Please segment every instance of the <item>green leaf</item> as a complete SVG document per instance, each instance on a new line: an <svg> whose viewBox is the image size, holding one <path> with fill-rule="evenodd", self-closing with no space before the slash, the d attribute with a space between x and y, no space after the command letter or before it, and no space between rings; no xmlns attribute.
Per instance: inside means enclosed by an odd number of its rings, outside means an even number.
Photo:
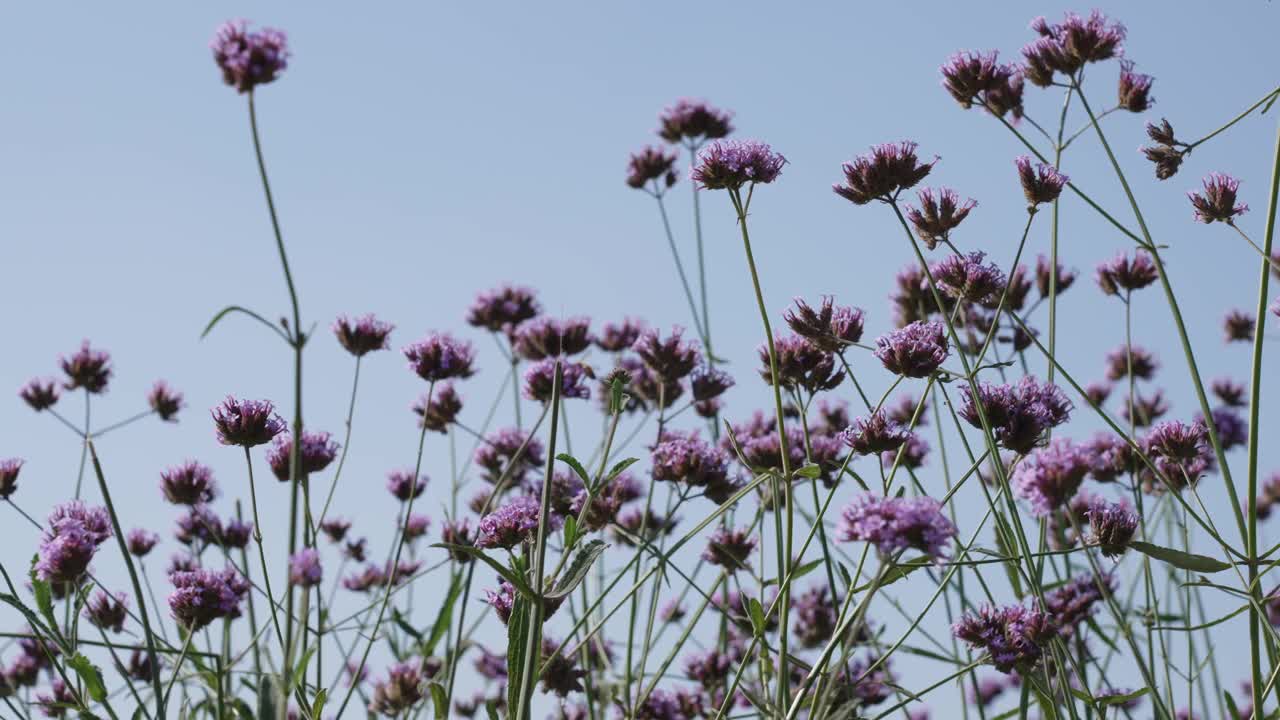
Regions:
<svg viewBox="0 0 1280 720"><path fill-rule="evenodd" d="M614 479L633 464L638 462L638 458L627 458L620 461L611 468L605 476L604 482L608 482Z"/></svg>
<svg viewBox="0 0 1280 720"><path fill-rule="evenodd" d="M447 720L448 716L448 700L446 690L439 682L429 682L428 688L431 695L435 712L435 718L438 720Z"/></svg>
<svg viewBox="0 0 1280 720"><path fill-rule="evenodd" d="M590 478L586 470L576 458L566 453L561 453L556 456L556 459L561 461L570 466L578 476L582 479L584 486L589 487L591 483Z"/></svg>
<svg viewBox="0 0 1280 720"><path fill-rule="evenodd" d="M751 597L746 597L743 601L749 617L756 637L763 637L767 628L765 620L763 608L758 599Z"/></svg>
<svg viewBox="0 0 1280 720"><path fill-rule="evenodd" d="M450 589L444 601L433 625L430 633L423 645L423 655L428 656L432 655L436 646L445 636L451 623L452 615L452 610L462 590L462 582L461 573L454 576Z"/></svg>
<svg viewBox="0 0 1280 720"><path fill-rule="evenodd" d="M819 465L810 463L803 466L795 470L794 474L810 479L816 479L820 477L822 473L822 469Z"/></svg>
<svg viewBox="0 0 1280 720"><path fill-rule="evenodd" d="M531 605L529 600L521 596L516 596L508 622L507 671L508 677L507 701L510 714L514 713L519 706L523 696L520 685L523 677L523 665L529 627Z"/></svg>
<svg viewBox="0 0 1280 720"><path fill-rule="evenodd" d="M421 642L423 638L422 633L411 626L403 617L399 609L393 609L392 614L392 620L400 629L411 637L416 641Z"/></svg>
<svg viewBox="0 0 1280 720"><path fill-rule="evenodd" d="M320 720L322 716L322 712L327 702L328 698L327 690L322 688L317 691L311 706L311 717L315 720Z"/></svg>
<svg viewBox="0 0 1280 720"><path fill-rule="evenodd" d="M533 598L537 595L522 575L515 573L511 570L486 554L478 548L471 546L443 543L436 543L432 547L442 548L454 552L463 553L481 560L487 564L508 582L528 598Z"/></svg>
<svg viewBox="0 0 1280 720"><path fill-rule="evenodd" d="M1121 705L1137 699L1145 695L1149 692L1149 688L1143 688L1124 694L1110 695L1095 698L1097 705L1104 706Z"/></svg>
<svg viewBox="0 0 1280 720"><path fill-rule="evenodd" d="M307 649L295 667L291 678L288 690L288 694L292 695L301 683L305 677L305 672L308 665L316 650L317 646L313 645Z"/></svg>
<svg viewBox="0 0 1280 720"><path fill-rule="evenodd" d="M1214 573L1229 569L1232 565L1211 557L1186 552L1138 541L1134 541L1129 544L1135 550L1180 569L1204 573Z"/></svg>
<svg viewBox="0 0 1280 720"><path fill-rule="evenodd" d="M566 551L570 549L575 545L578 536L576 517L569 515L564 518L563 535L563 541Z"/></svg>
<svg viewBox="0 0 1280 720"><path fill-rule="evenodd" d="M489 720L502 720L498 711L496 699L488 699L485 703L485 707Z"/></svg>
<svg viewBox="0 0 1280 720"><path fill-rule="evenodd" d="M555 584L552 590L544 594L546 599L553 600L565 597L571 593L586 577L591 567L599 557L609 546L605 541L595 539L583 546L578 552Z"/></svg>
<svg viewBox="0 0 1280 720"><path fill-rule="evenodd" d="M37 608L51 630L56 633L58 629L57 619L53 609L52 590L50 584L39 577L35 567L39 556L34 556L30 566L29 576L36 602Z"/></svg>
<svg viewBox="0 0 1280 720"><path fill-rule="evenodd" d="M260 682L258 692L258 718L261 720L270 720L276 717L275 706L275 688L277 683L274 675L263 675Z"/></svg>
<svg viewBox="0 0 1280 720"><path fill-rule="evenodd" d="M87 657L80 653L76 654L67 660L67 665L72 668L84 683L86 691L95 702L101 703L106 700L107 692L101 671Z"/></svg>
<svg viewBox="0 0 1280 720"><path fill-rule="evenodd" d="M1229 692L1224 690L1223 695L1226 704L1228 708L1230 717L1240 717L1240 713L1234 699Z"/></svg>

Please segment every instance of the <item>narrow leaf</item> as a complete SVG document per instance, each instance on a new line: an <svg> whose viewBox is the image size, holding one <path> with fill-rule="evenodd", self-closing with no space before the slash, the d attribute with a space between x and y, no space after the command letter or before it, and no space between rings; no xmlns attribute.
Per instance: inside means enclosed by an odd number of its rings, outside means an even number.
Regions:
<svg viewBox="0 0 1280 720"><path fill-rule="evenodd" d="M448 700L445 688L438 682L429 682L428 688L432 698L436 720L447 720L448 716Z"/></svg>
<svg viewBox="0 0 1280 720"><path fill-rule="evenodd" d="M590 479L588 473L578 460L572 456L566 453L561 453L556 456L556 459L561 461L570 466L574 471L582 480L585 486L590 487Z"/></svg>
<svg viewBox="0 0 1280 720"><path fill-rule="evenodd" d="M639 458L627 458L618 462L609 470L604 479L605 482L611 481L633 464L637 462Z"/></svg>
<svg viewBox="0 0 1280 720"><path fill-rule="evenodd" d="M555 584L552 590L544 595L546 599L553 600L566 597L586 578L589 571L599 556L610 546L606 542L597 539L590 542L581 548Z"/></svg>
<svg viewBox="0 0 1280 720"><path fill-rule="evenodd" d="M89 695L96 702L101 703L106 700L107 692L101 671L83 654L77 653L67 661L67 665L71 667L82 680Z"/></svg>
<svg viewBox="0 0 1280 720"><path fill-rule="evenodd" d="M1214 573L1229 569L1232 565L1211 557L1185 552L1140 541L1130 542L1130 547L1151 557L1181 569L1205 573Z"/></svg>

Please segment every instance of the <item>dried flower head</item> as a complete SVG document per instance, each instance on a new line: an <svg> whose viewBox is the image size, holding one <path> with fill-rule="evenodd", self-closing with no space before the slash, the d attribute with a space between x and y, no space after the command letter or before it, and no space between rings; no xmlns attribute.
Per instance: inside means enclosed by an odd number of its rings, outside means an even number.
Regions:
<svg viewBox="0 0 1280 720"><path fill-rule="evenodd" d="M1134 62L1122 59L1118 85L1118 106L1130 112L1138 113L1145 112L1154 104L1155 100L1149 95L1154 78L1149 75L1134 72Z"/></svg>

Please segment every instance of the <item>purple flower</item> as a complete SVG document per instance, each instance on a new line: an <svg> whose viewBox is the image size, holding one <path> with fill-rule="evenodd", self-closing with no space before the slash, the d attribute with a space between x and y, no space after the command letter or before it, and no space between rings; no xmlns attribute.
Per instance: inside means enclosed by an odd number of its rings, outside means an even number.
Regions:
<svg viewBox="0 0 1280 720"><path fill-rule="evenodd" d="M211 502L218 497L219 491L211 469L193 460L189 460L161 471L160 487L167 501L179 505L196 505Z"/></svg>
<svg viewBox="0 0 1280 720"><path fill-rule="evenodd" d="M727 454L722 450L711 445L700 438L696 432L686 434L666 433L652 451L652 474L655 481L681 483L694 487L701 487L708 498L718 503L722 502L736 491L736 484L729 475Z"/></svg>
<svg viewBox="0 0 1280 720"><path fill-rule="evenodd" d="M482 548L500 548L511 549L523 542L532 540L538 528L541 508L536 498L529 496L520 496L510 501L482 518L479 523L475 546ZM547 529L553 531L559 528L560 518L550 513L547 518Z"/></svg>
<svg viewBox="0 0 1280 720"><path fill-rule="evenodd" d="M916 434L912 433L908 435L907 439L900 449L894 450L887 450L881 453L881 461L884 466L892 467L895 462L909 469L917 469L923 465L929 450L929 444Z"/></svg>
<svg viewBox="0 0 1280 720"><path fill-rule="evenodd" d="M520 485L529 471L539 468L544 462L544 449L540 440L530 436L528 432L517 428L505 428L492 432L486 436L473 455L473 459L476 464L487 471L485 477L488 482L496 484L503 478L504 473L509 474L508 481L510 486Z"/></svg>
<svg viewBox="0 0 1280 720"><path fill-rule="evenodd" d="M395 325L377 319L373 314L368 314L352 319L345 315L336 318L331 329L341 346L354 356L361 357L371 352L388 349L389 345L389 337Z"/></svg>
<svg viewBox="0 0 1280 720"><path fill-rule="evenodd" d="M403 526L403 531L405 539L411 542L423 536L428 532L431 522L429 517L422 514L415 513L410 515L407 521Z"/></svg>
<svg viewBox="0 0 1280 720"><path fill-rule="evenodd" d="M1241 215L1249 210L1248 205L1236 202L1239 182L1236 178L1220 173L1212 172L1202 180L1203 192L1188 191L1188 197L1194 209L1194 216L1197 221L1207 224L1217 221L1233 223L1236 216Z"/></svg>
<svg viewBox="0 0 1280 720"><path fill-rule="evenodd" d="M420 417L419 426L438 433L446 433L449 425L453 424L462 408L462 399L451 382L445 382L440 384L412 405L412 411Z"/></svg>
<svg viewBox="0 0 1280 720"><path fill-rule="evenodd" d="M452 336L446 333L431 333L425 338L404 348L403 353L409 362L409 366L419 377L430 382L434 382L456 378L467 378L473 374L474 349L469 342L455 340Z"/></svg>
<svg viewBox="0 0 1280 720"><path fill-rule="evenodd" d="M410 662L393 664L387 671L386 679L374 683L373 697L369 703L369 712L380 714L390 717L399 717L424 699L423 689L426 680L417 664Z"/></svg>
<svg viewBox="0 0 1280 720"><path fill-rule="evenodd" d="M319 553L315 548L305 548L290 556L288 577L291 584L304 587L314 587L320 584L323 578L323 573Z"/></svg>
<svg viewBox="0 0 1280 720"><path fill-rule="evenodd" d="M856 343L861 339L864 329L864 312L860 309L851 307L834 305L834 298L823 295L820 307L816 309L807 304L802 298L794 297L793 306L784 312L784 319L793 331L818 347L829 352L841 352L847 345Z"/></svg>
<svg viewBox="0 0 1280 720"><path fill-rule="evenodd" d="M39 578L57 586L65 586L78 583L86 571L99 546L112 535L109 517L103 508L88 508L77 500L56 507L49 517L46 527L42 535L35 569Z"/></svg>
<svg viewBox="0 0 1280 720"><path fill-rule="evenodd" d="M1122 289L1125 293L1144 288L1153 283L1158 277L1158 271L1149 254L1139 249L1130 261L1122 252L1111 260L1099 264L1096 271L1096 281L1106 295L1117 295Z"/></svg>
<svg viewBox="0 0 1280 720"><path fill-rule="evenodd" d="M471 534L470 521L466 518L459 520L445 520L441 532L441 542L450 545L469 547L474 544ZM471 555L464 552L450 549L449 553L451 558L462 565L471 561Z"/></svg>
<svg viewBox="0 0 1280 720"><path fill-rule="evenodd" d="M253 524L234 518L227 521L215 540L222 548L232 548L241 549L246 547L253 532Z"/></svg>
<svg viewBox="0 0 1280 720"><path fill-rule="evenodd" d="M985 606L965 615L952 626L953 635L973 648L986 651L997 670L1006 673L1014 672L1025 673L1032 671L1043 657L1045 648L1057 634L1056 625L1048 613L1016 604L999 608Z"/></svg>
<svg viewBox="0 0 1280 720"><path fill-rule="evenodd" d="M1242 407L1246 405L1246 387L1242 384L1229 377L1220 377L1212 381L1211 389L1215 396L1224 404L1230 407Z"/></svg>
<svg viewBox="0 0 1280 720"><path fill-rule="evenodd" d="M401 502L406 502L413 498L417 498L424 492L429 479L424 475L415 478L412 470L396 470L388 473L387 490Z"/></svg>
<svg viewBox="0 0 1280 720"><path fill-rule="evenodd" d="M1095 610L1095 604L1113 592L1114 576L1108 573L1096 580L1091 572L1085 572L1045 596L1045 607L1058 631L1062 636L1070 636L1074 634L1078 625L1091 617Z"/></svg>
<svg viewBox="0 0 1280 720"><path fill-rule="evenodd" d="M191 633L201 629L217 619L239 617L240 603L251 587L248 581L233 568L229 567L220 572L200 569L172 573L169 577L174 589L167 600L173 618Z"/></svg>
<svg viewBox="0 0 1280 720"><path fill-rule="evenodd" d="M661 689L654 689L648 696L635 710L634 720L693 720L682 708L679 696Z"/></svg>
<svg viewBox="0 0 1280 720"><path fill-rule="evenodd" d="M685 657L684 662L685 676L701 685L703 689L712 690L725 685L735 662L731 656L715 649L711 649L704 652L695 652Z"/></svg>
<svg viewBox="0 0 1280 720"><path fill-rule="evenodd" d="M643 320L627 318L619 323L607 322L601 327L600 331L594 338L594 342L599 348L608 352L621 352L631 348L645 327Z"/></svg>
<svg viewBox="0 0 1280 720"><path fill-rule="evenodd" d="M266 400L241 400L229 395L223 403L211 411L217 438L221 444L242 446L247 448L267 443L286 429L286 422L274 412L274 404Z"/></svg>
<svg viewBox="0 0 1280 720"><path fill-rule="evenodd" d="M86 605L82 616L96 627L116 633L120 633L127 618L128 599L124 593L109 594L100 589Z"/></svg>
<svg viewBox="0 0 1280 720"><path fill-rule="evenodd" d="M301 473L305 475L321 472L336 458L339 445L328 432L315 432L304 430L301 437L300 455ZM290 480L290 465L293 448L292 435L286 432L276 436L267 455L268 464L276 478L282 482Z"/></svg>
<svg viewBox="0 0 1280 720"><path fill-rule="evenodd" d="M503 624L507 624L515 603L517 592L514 586L505 581L501 581L496 591L486 590L483 602L494 608L495 613ZM563 603L564 598L552 599L544 599L544 622L552 616Z"/></svg>
<svg viewBox="0 0 1280 720"><path fill-rule="evenodd" d="M469 309L466 320L472 326L486 329L492 332L510 332L526 321L539 315L541 308L537 300L535 291L526 287L507 284L479 294Z"/></svg>
<svg viewBox="0 0 1280 720"><path fill-rule="evenodd" d="M1213 467L1214 457L1205 426L1201 423L1186 423L1179 421L1166 421L1155 425L1141 441L1142 450L1153 462L1162 475L1177 489L1196 482L1200 476Z"/></svg>
<svg viewBox="0 0 1280 720"><path fill-rule="evenodd" d="M937 189L924 188L917 195L920 207L907 206L904 211L907 218L914 226L918 236L930 250L935 249L938 243L948 241L950 232L959 226L977 204L975 200L969 199L961 203L957 192L948 188Z"/></svg>
<svg viewBox="0 0 1280 720"><path fill-rule="evenodd" d="M741 569L750 570L749 559L758 542L757 538L751 536L749 530L720 527L711 536L702 554L702 559L713 565L721 566L728 572L734 572Z"/></svg>
<svg viewBox="0 0 1280 720"><path fill-rule="evenodd" d="M696 147L708 140L715 140L729 135L733 130L731 122L732 113L715 108L702 100L681 97L675 104L664 109L659 117L658 136L669 143L678 143L682 142L691 147Z"/></svg>
<svg viewBox="0 0 1280 720"><path fill-rule="evenodd" d="M512 336L515 351L525 360L536 361L563 355L568 356L579 354L589 348L593 338L590 331L590 320L585 317L572 317L561 320L554 317L544 316L525 322L515 329Z"/></svg>
<svg viewBox="0 0 1280 720"><path fill-rule="evenodd" d="M1224 338L1226 343L1237 342L1247 342L1252 340L1256 325L1256 321L1253 315L1245 311L1237 309L1231 309L1224 317L1223 323L1224 331Z"/></svg>
<svg viewBox="0 0 1280 720"><path fill-rule="evenodd" d="M64 681L60 679L55 679L51 682L50 693L38 693L34 704L41 706L41 711L46 717L55 718L64 717L69 709L78 707L82 704L76 694L69 689Z"/></svg>
<svg viewBox="0 0 1280 720"><path fill-rule="evenodd" d="M1019 156L1015 162L1019 177L1029 208L1033 208L1038 205L1055 201L1059 196L1063 188L1069 181L1069 177L1060 173L1052 166L1042 163L1037 163L1033 168L1031 158L1027 156Z"/></svg>
<svg viewBox="0 0 1280 720"><path fill-rule="evenodd" d="M727 189L735 191L747 184L771 184L780 174L787 158L773 151L768 144L755 140L717 140L698 153L697 163L690 177L704 189Z"/></svg>
<svg viewBox="0 0 1280 720"><path fill-rule="evenodd" d="M1099 11L1094 9L1086 19L1074 13L1067 13L1062 24L1048 29L1061 43L1066 56L1077 69L1085 63L1100 62L1123 54L1122 44L1126 36L1126 29L1122 24L1112 21Z"/></svg>
<svg viewBox="0 0 1280 720"><path fill-rule="evenodd" d="M1134 62L1122 60L1118 86L1118 106L1128 111L1136 113L1146 112L1156 101L1150 95L1153 77L1149 75L1133 72Z"/></svg>
<svg viewBox="0 0 1280 720"><path fill-rule="evenodd" d="M1011 479L1015 492L1030 502L1034 517L1042 518L1063 507L1074 496L1091 469L1090 459L1087 451L1066 438L1059 437L1052 440L1048 445L1027 456L1016 468Z"/></svg>
<svg viewBox="0 0 1280 720"><path fill-rule="evenodd" d="M1211 417L1213 421L1213 427L1224 450L1228 450L1234 447L1245 445L1248 441L1248 423L1238 412L1229 407L1219 407L1211 410ZM1205 424L1203 416L1198 414L1197 419L1198 424Z"/></svg>
<svg viewBox="0 0 1280 720"><path fill-rule="evenodd" d="M842 165L846 183L833 185L833 190L839 195L859 206L875 200L892 203L900 192L915 186L929 174L937 160L923 164L919 162L916 152L917 143L909 141L890 143L873 146L870 154L860 156Z"/></svg>
<svg viewBox="0 0 1280 720"><path fill-rule="evenodd" d="M1040 87L1048 87L1053 83L1055 72L1070 73L1072 63L1068 60L1059 42L1051 36L1043 36L1024 46L1021 51L1024 63L1023 73L1027 80Z"/></svg>
<svg viewBox="0 0 1280 720"><path fill-rule="evenodd" d="M474 664L477 674L487 679L494 680L505 680L507 676L507 657L490 652L487 648L480 646L480 656L476 659Z"/></svg>
<svg viewBox="0 0 1280 720"><path fill-rule="evenodd" d="M994 51L985 53L968 51L962 51L951 56L941 68L943 78L942 85L965 109L969 108L976 102L981 102L981 95L998 86L998 53Z"/></svg>
<svg viewBox="0 0 1280 720"><path fill-rule="evenodd" d="M735 382L729 374L721 370L708 366L701 366L693 371L690 377L690 386L694 400L698 402L703 402L717 398L730 388L734 386Z"/></svg>
<svg viewBox="0 0 1280 720"><path fill-rule="evenodd" d="M196 505L189 508L186 515L179 517L176 523L175 538L180 542L186 545L193 545L197 543L215 543L222 534L223 530L221 519L206 505Z"/></svg>
<svg viewBox="0 0 1280 720"><path fill-rule="evenodd" d="M1020 454L1028 453L1040 440L1045 431L1067 421L1072 407L1070 402L1055 385L1048 383L1041 384L1033 376L1025 376L1016 386L1006 385L995 386L982 382L978 387L978 395L987 424L992 428L998 441L1007 449ZM982 429L983 425L970 387L961 387L964 404L959 414L974 427Z"/></svg>
<svg viewBox="0 0 1280 720"><path fill-rule="evenodd" d="M134 528L127 533L127 545L130 553L136 557L143 558L150 552L159 541L159 535L142 528Z"/></svg>
<svg viewBox="0 0 1280 720"><path fill-rule="evenodd" d="M941 290L956 300L965 300L976 303L997 302L1001 291L1005 286L1005 275L994 263L984 263L985 252L973 252L966 256L950 255L933 265L931 269Z"/></svg>
<svg viewBox="0 0 1280 720"><path fill-rule="evenodd" d="M1104 405L1110 396L1113 389L1112 385L1107 382L1095 381L1087 384L1084 389L1084 393L1086 398L1090 404L1100 407Z"/></svg>
<svg viewBox="0 0 1280 720"><path fill-rule="evenodd" d="M60 357L59 362L63 371L68 376L64 386L66 390L73 390L83 387L88 393L97 394L104 392L113 371L110 362L110 355L106 351L92 349L88 340L84 340L78 351L69 356Z"/></svg>
<svg viewBox="0 0 1280 720"><path fill-rule="evenodd" d="M844 372L837 368L834 354L807 339L798 335L775 336L774 343L778 381L781 386L789 388L803 387L811 394L836 388L843 381ZM758 350L761 363L760 375L767 384L773 384L773 375L770 360L770 347L763 343Z"/></svg>
<svg viewBox="0 0 1280 720"><path fill-rule="evenodd" d="M383 570L374 565L366 565L361 571L343 578L342 583L345 589L355 592L368 592L372 589L386 585L387 577Z"/></svg>
<svg viewBox="0 0 1280 720"><path fill-rule="evenodd" d="M532 364L525 372L523 394L528 399L543 403L549 403L552 398L555 382L555 373L558 365L560 369L560 397L565 398L575 398L586 399L590 397L590 389L585 383L591 375L591 369L580 363L563 361L557 358L548 358Z"/></svg>
<svg viewBox="0 0 1280 720"><path fill-rule="evenodd" d="M675 184L677 177L674 167L676 154L653 146L646 146L629 156L627 171L626 184L633 189L643 189L656 197ZM645 187L652 182L652 188Z"/></svg>
<svg viewBox="0 0 1280 720"><path fill-rule="evenodd" d="M683 341L684 327L674 326L664 340L656 329L644 330L632 346L632 350L639 356L646 366L664 380L673 383L687 376L700 364L702 357L697 343Z"/></svg>
<svg viewBox="0 0 1280 720"><path fill-rule="evenodd" d="M843 434L844 441L857 455L869 455L898 450L908 438L909 431L889 418L887 413L883 409L874 411L869 417L859 417Z"/></svg>
<svg viewBox="0 0 1280 720"><path fill-rule="evenodd" d="M908 548L915 548L934 558L942 556L947 542L957 534L956 528L943 513L937 500L927 497L880 497L870 494L864 494L854 500L843 509L839 522L838 536L843 541L864 541L874 544L882 555L889 556Z"/></svg>
<svg viewBox="0 0 1280 720"><path fill-rule="evenodd" d="M1134 455L1127 441L1112 433L1103 432L1096 435L1086 446L1086 451L1090 459L1090 474L1098 482L1113 482L1122 475L1132 470Z"/></svg>
<svg viewBox="0 0 1280 720"><path fill-rule="evenodd" d="M562 643L545 636L542 641L541 652L542 671L540 677L542 691L553 693L562 699L574 692L580 693L585 690L581 680L588 675L587 671L578 667L579 654L559 651Z"/></svg>
<svg viewBox="0 0 1280 720"><path fill-rule="evenodd" d="M0 460L0 499L7 499L13 495L17 488L17 482L20 471L25 462L22 458L10 458L8 459Z"/></svg>
<svg viewBox="0 0 1280 720"><path fill-rule="evenodd" d="M60 396L60 389L56 380L51 378L33 378L21 387L18 394L33 410L41 411L53 406L58 400Z"/></svg>
<svg viewBox="0 0 1280 720"><path fill-rule="evenodd" d="M1143 347L1131 345L1127 347L1121 346L1107 353L1106 360L1106 369L1105 373L1108 380L1117 381L1132 375L1135 379L1151 380L1160 365L1155 356Z"/></svg>
<svg viewBox="0 0 1280 720"><path fill-rule="evenodd" d="M989 706L1010 686L1000 677L985 677L977 682L976 687L971 688L968 693L969 702L985 707Z"/></svg>
<svg viewBox="0 0 1280 720"><path fill-rule="evenodd" d="M342 541L346 536L351 526L351 522L343 518L330 518L323 520L320 524L320 530L329 538L330 542L337 543Z"/></svg>
<svg viewBox="0 0 1280 720"><path fill-rule="evenodd" d="M185 406L182 393L174 390L163 380L158 380L152 387L147 396L148 404L157 415L164 421L173 421L179 410Z"/></svg>
<svg viewBox="0 0 1280 720"><path fill-rule="evenodd" d="M1041 297L1049 297L1051 293L1051 284L1055 285L1053 289L1059 296L1073 284L1077 276L1076 271L1065 269L1059 261L1056 267L1056 272L1050 269L1050 259L1041 253L1037 258L1036 269L1036 281L1037 289Z"/></svg>
<svg viewBox="0 0 1280 720"><path fill-rule="evenodd" d="M1169 408L1162 390L1157 389L1149 396L1138 392L1126 397L1122 402L1120 409L1121 417L1139 427L1148 427L1168 412Z"/></svg>
<svg viewBox="0 0 1280 720"><path fill-rule="evenodd" d="M927 377L939 368L948 355L948 346L943 323L935 322L916 322L876 339L877 348L874 354L890 372L907 377L918 378Z"/></svg>
<svg viewBox="0 0 1280 720"><path fill-rule="evenodd" d="M218 28L210 45L215 61L222 73L224 82L241 93L251 92L256 86L273 82L286 67L289 53L284 32L267 27L253 33L248 30L248 20L239 19L226 22Z"/></svg>
<svg viewBox="0 0 1280 720"><path fill-rule="evenodd" d="M1125 502L1111 503L1096 497L1086 513L1090 524L1088 543L1098 545L1103 555L1114 558L1123 555L1132 539L1140 519Z"/></svg>
<svg viewBox="0 0 1280 720"><path fill-rule="evenodd" d="M824 646L835 636L838 625L838 608L833 601L828 587L823 584L814 586L794 598L791 610L795 619L793 626L794 635L799 641L802 647L813 648Z"/></svg>

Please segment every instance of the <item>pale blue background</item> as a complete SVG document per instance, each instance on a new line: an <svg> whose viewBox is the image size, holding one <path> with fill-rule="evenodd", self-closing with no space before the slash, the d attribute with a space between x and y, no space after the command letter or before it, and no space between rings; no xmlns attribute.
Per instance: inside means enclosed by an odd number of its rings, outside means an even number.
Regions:
<svg viewBox="0 0 1280 720"><path fill-rule="evenodd" d="M146 422L103 440L100 450L128 523L168 527L176 513L155 492L158 469L190 455L214 465L228 494L244 493L238 453L215 445L206 413L226 392L290 402L289 353L253 323L233 318L202 343L198 332L217 308L236 302L275 318L288 309L252 156L244 99L222 85L205 47L218 21L239 15L288 30L294 57L283 79L260 93L260 123L306 320L326 326L338 313L374 311L397 323L394 348L433 328L464 329L461 317L475 292L509 279L539 287L547 311L609 319L640 313L659 325L689 321L650 199L622 184L627 151L652 140L658 110L681 95L697 95L735 111L739 136L765 138L791 160L779 182L756 193L752 222L768 305L778 314L793 295L828 293L867 309L869 338L891 327L885 298L910 252L886 208L854 208L829 192L843 162L875 142L912 138L943 158L929 182L951 185L982 202L957 237L962 247L987 249L1004 266L1011 259L1023 218L1011 160L1023 151L997 122L976 111L964 113L939 86L937 67L954 49L999 47L1010 59L1032 35L1025 25L1038 12L1056 18L1068 5L1008 2L793 5L758 3L304 5L300 3L11 4L4 9L4 102L0 104L0 303L7 340L0 361L0 390L54 370L58 353L72 351L83 336L112 351L118 373L95 415L105 421L135 412L152 380L164 376L185 391L190 405L175 428ZM1260 239L1275 120L1256 117L1197 151L1175 179L1159 184L1139 154L1143 119L1125 114L1106 124L1165 255L1206 375L1247 373L1248 349L1220 342L1223 310L1256 302L1257 256L1225 228L1195 225L1183 194L1211 169L1242 177L1242 198L1256 209L1242 225ZM1117 2L1106 9L1131 27L1127 53L1156 78L1154 119L1168 115L1181 135L1197 138L1273 87L1275 8L1264 2L1185 6ZM381 553L394 504L382 489L384 471L411 462L416 433L407 405L425 388L392 352L369 357L340 504ZM1066 362L1083 380L1101 377L1101 353L1121 341L1119 303L1103 299L1091 282L1093 266L1127 244L1073 197L1064 202L1061 251L1083 278L1062 300L1061 349ZM714 337L741 379L729 415L742 418L769 397L753 378L760 329L727 199L704 198ZM79 453L73 436L12 398L0 404L0 454L28 459L16 501L40 516L71 491ZM307 420L311 427L341 430L352 362L322 330L307 353ZM1160 353L1177 417L1194 410L1167 314L1153 289L1139 298L1137 340ZM1095 142L1087 135L1069 153L1063 169L1132 227L1131 215ZM464 386L467 420L478 424L503 368L490 342L478 336L483 372ZM34 548L35 532L6 511L0 561L19 569ZM433 437L427 461L435 486L425 509L437 515L448 470L445 441ZM1092 71L1090 94L1099 109L1113 102L1116 66ZM1053 121L1060 93L1028 88L1028 109L1043 124ZM673 222L689 249L688 185L684 180L673 194ZM282 525L284 492L267 488L268 538ZM1034 229L1028 258L1047 248L1047 221ZM1247 670L1232 651L1225 660L1229 687ZM1220 481L1205 492L1221 508Z"/></svg>

